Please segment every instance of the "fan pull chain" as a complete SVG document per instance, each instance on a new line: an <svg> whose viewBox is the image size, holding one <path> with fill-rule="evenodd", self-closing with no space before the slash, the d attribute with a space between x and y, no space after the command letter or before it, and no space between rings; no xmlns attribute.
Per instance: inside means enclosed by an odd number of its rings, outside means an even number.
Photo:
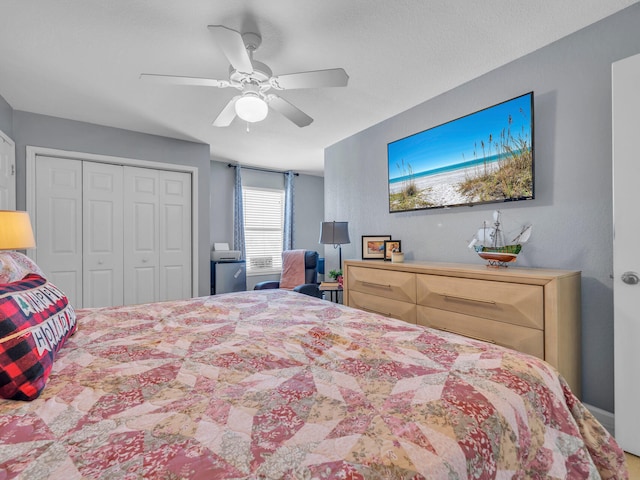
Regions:
<svg viewBox="0 0 640 480"><path fill-rule="evenodd" d="M250 133L250 126L249 122L246 122L246 133Z"/></svg>

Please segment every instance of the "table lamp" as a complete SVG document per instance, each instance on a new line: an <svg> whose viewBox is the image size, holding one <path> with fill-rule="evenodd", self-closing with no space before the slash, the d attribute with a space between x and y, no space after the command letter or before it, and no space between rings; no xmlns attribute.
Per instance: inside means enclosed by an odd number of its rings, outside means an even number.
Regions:
<svg viewBox="0 0 640 480"><path fill-rule="evenodd" d="M349 244L350 240L348 230L348 222L337 222L334 221L330 222L322 222L319 243L322 244L332 244L334 247L339 249L339 269L342 269L341 246L343 244Z"/></svg>
<svg viewBox="0 0 640 480"><path fill-rule="evenodd" d="M35 240L28 213L21 211L16 211L0 210L0 250L23 250L36 247Z"/></svg>

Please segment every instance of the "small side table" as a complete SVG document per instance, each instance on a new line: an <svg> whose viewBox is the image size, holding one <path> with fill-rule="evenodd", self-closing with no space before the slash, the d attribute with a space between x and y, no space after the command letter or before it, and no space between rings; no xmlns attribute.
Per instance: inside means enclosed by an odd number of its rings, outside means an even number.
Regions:
<svg viewBox="0 0 640 480"><path fill-rule="evenodd" d="M341 303L341 296L340 294L343 290L343 288L337 284L332 285L328 285L325 283L321 283L319 287L319 291L324 295L325 292L329 292L329 297L332 302L337 303Z"/></svg>

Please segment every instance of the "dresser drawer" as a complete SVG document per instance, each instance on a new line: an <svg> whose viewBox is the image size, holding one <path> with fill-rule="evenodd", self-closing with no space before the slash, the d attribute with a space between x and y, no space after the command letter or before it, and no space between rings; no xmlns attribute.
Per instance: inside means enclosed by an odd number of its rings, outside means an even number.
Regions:
<svg viewBox="0 0 640 480"><path fill-rule="evenodd" d="M416 304L399 301L355 291L351 291L349 298L349 306L363 310L380 314L385 316L402 320L414 324L416 323Z"/></svg>
<svg viewBox="0 0 640 480"><path fill-rule="evenodd" d="M494 281L431 275L417 275L417 304L452 312L464 314L526 327L544 329L544 290L542 286L500 282Z"/></svg>
<svg viewBox="0 0 640 480"><path fill-rule="evenodd" d="M476 317L459 313L421 306L417 306L417 324L459 334L468 337L503 346L544 359L544 334L542 330Z"/></svg>
<svg viewBox="0 0 640 480"><path fill-rule="evenodd" d="M411 321L415 318L417 323L493 342L543 358L559 370L576 394L580 396L581 365L580 336L580 308L581 274L577 271L539 269L513 267L492 269L480 264L468 265L449 263L410 261L399 263L365 260L345 260L344 300L347 305L365 310L370 310ZM417 303L414 313L407 304ZM394 310L394 305L398 305L401 310Z"/></svg>
<svg viewBox="0 0 640 480"><path fill-rule="evenodd" d="M384 270L371 268L349 267L347 274L347 278L349 293L351 295L355 292L367 293L374 296L378 296L401 301L416 303L416 275L412 273ZM349 303L353 306L350 298Z"/></svg>

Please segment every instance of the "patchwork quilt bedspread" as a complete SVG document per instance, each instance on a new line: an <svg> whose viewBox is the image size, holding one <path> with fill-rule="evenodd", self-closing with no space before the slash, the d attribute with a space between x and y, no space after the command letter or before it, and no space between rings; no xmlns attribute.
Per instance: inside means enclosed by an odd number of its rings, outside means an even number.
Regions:
<svg viewBox="0 0 640 480"><path fill-rule="evenodd" d="M0 479L7 479L374 479L568 479L627 478L624 455L613 439L576 398L552 367L539 359L485 343L364 312L289 291L263 290L136 306L77 310L78 330L58 354L48 383L39 398L30 402L0 400Z"/></svg>

